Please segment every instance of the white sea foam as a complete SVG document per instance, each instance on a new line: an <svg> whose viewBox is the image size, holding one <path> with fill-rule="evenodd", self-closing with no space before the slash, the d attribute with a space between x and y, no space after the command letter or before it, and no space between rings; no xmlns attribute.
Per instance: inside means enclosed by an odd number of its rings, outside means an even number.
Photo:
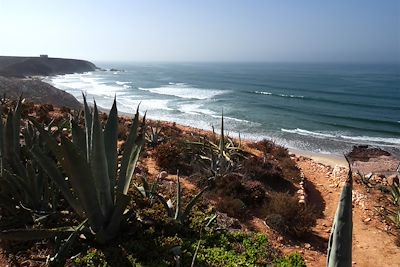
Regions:
<svg viewBox="0 0 400 267"><path fill-rule="evenodd" d="M118 103L122 105L121 109L122 111L132 113L137 107L140 103L140 109L143 110L149 111L154 110L172 110L172 109L168 107L168 105L170 101L168 100L154 99L140 99L124 98L120 98L122 99L117 99Z"/></svg>
<svg viewBox="0 0 400 267"><path fill-rule="evenodd" d="M253 92L257 94L271 95L273 94L270 92L258 91Z"/></svg>
<svg viewBox="0 0 400 267"><path fill-rule="evenodd" d="M115 83L119 85L123 85L132 84L132 82L128 81L129 82L116 81Z"/></svg>
<svg viewBox="0 0 400 267"><path fill-rule="evenodd" d="M281 97L298 98L304 98L304 96L300 95L284 94L276 94L271 92L261 91L254 91L254 93L258 94L269 95Z"/></svg>
<svg viewBox="0 0 400 267"><path fill-rule="evenodd" d="M80 99L81 93L85 92L90 95L108 97L112 97L115 95L120 95L124 93L124 92L131 87L125 83L121 85L114 85L107 83L105 79L101 77L97 77L92 75L88 73L82 74L69 74L50 78L50 83L51 83L58 88L65 90Z"/></svg>
<svg viewBox="0 0 400 267"><path fill-rule="evenodd" d="M361 136L349 136L338 133L327 133L315 132L302 129L298 128L294 129L286 129L282 128L281 131L289 133L292 133L305 136L310 136L318 138L343 139L342 140L354 141L358 142L371 143L386 145L400 145L400 138L387 138L383 137Z"/></svg>
<svg viewBox="0 0 400 267"><path fill-rule="evenodd" d="M347 136L341 135L340 137L344 139L356 141L371 142L380 143L384 143L391 144L400 145L400 138L387 138L379 137L361 136Z"/></svg>
<svg viewBox="0 0 400 267"><path fill-rule="evenodd" d="M315 132L302 129L298 128L294 129L286 129L282 128L281 131L291 133L307 136L312 136L322 138L335 138L336 136L332 134L327 133Z"/></svg>
<svg viewBox="0 0 400 267"><path fill-rule="evenodd" d="M214 115L215 113L214 111L207 109L202 108L202 105L200 104L182 104L179 109L181 112L191 114L199 114L210 115Z"/></svg>
<svg viewBox="0 0 400 267"><path fill-rule="evenodd" d="M196 88L191 86L184 83L170 83L164 86L152 88L145 88L139 87L138 89L150 92L156 94L173 96L186 99L197 99L201 100L210 99L218 95L226 93L226 91L220 90L200 88Z"/></svg>

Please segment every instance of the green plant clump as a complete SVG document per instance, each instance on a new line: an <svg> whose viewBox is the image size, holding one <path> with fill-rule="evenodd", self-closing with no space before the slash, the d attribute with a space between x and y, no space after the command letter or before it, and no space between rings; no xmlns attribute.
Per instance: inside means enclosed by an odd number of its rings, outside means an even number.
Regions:
<svg viewBox="0 0 400 267"><path fill-rule="evenodd" d="M88 251L86 255L85 256L76 258L73 263L75 266L90 267L104 267L108 266L108 264L104 255L102 252L95 249Z"/></svg>
<svg viewBox="0 0 400 267"><path fill-rule="evenodd" d="M259 234L249 234L242 232L211 232L206 235L200 246L196 261L201 266L266 266L272 263L273 259L276 257L275 252L269 244L266 236Z"/></svg>
<svg viewBox="0 0 400 267"><path fill-rule="evenodd" d="M304 260L302 256L298 253L294 253L287 256L281 258L276 262L275 266L278 267L305 267L306 265Z"/></svg>

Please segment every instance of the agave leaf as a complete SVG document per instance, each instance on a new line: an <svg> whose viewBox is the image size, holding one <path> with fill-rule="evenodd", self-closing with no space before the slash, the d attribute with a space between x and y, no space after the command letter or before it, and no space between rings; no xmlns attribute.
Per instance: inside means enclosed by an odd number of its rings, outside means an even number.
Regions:
<svg viewBox="0 0 400 267"><path fill-rule="evenodd" d="M65 262L65 259L68 252L76 241L80 234L84 228L86 223L87 223L87 219L86 219L77 227L76 228L74 232L72 232L64 244L60 247L58 251L54 256L50 258L50 262L54 264L55 265L64 266Z"/></svg>
<svg viewBox="0 0 400 267"><path fill-rule="evenodd" d="M39 209L40 203L41 194L39 185L39 181L38 181L31 161L26 162L27 179L28 178L26 182L27 182L28 186L32 189L27 191L31 193L32 198L31 201L33 202L25 202L27 203L31 203L32 205L35 209Z"/></svg>
<svg viewBox="0 0 400 267"><path fill-rule="evenodd" d="M52 152L57 158L60 162L62 160L63 156L61 153L60 148L56 141L51 135L48 131L46 131L40 123L35 120L35 118L31 117L28 118L39 132L41 137Z"/></svg>
<svg viewBox="0 0 400 267"><path fill-rule="evenodd" d="M148 192L150 191L150 187L147 179L146 176L141 176L141 178L144 190L146 191L144 192Z"/></svg>
<svg viewBox="0 0 400 267"><path fill-rule="evenodd" d="M110 180L108 174L108 169L105 148L103 132L100 122L96 103L94 103L94 114L92 124L92 138L91 136L92 143L90 157L90 164L95 186L95 190L97 191L98 197L99 202L102 213L106 218L111 214L113 206L113 201L111 197Z"/></svg>
<svg viewBox="0 0 400 267"><path fill-rule="evenodd" d="M129 133L128 139L125 145L122 162L118 186L117 190L123 194L127 194L132 177L142 148L145 142L145 115L143 118L142 126L140 134L136 137L138 130L139 123L138 118L138 110L137 112L134 121L132 125L130 135Z"/></svg>
<svg viewBox="0 0 400 267"><path fill-rule="evenodd" d="M175 217L173 218L178 219L182 218L181 217L181 198L181 193L182 193L180 181L179 172L177 172L177 188L176 204Z"/></svg>
<svg viewBox="0 0 400 267"><path fill-rule="evenodd" d="M149 188L151 194L153 195L157 190L160 180L160 176L159 175L152 185L151 188Z"/></svg>
<svg viewBox="0 0 400 267"><path fill-rule="evenodd" d="M120 194L121 193L125 192L125 187L127 178L127 174L128 168L132 154L135 143L139 125L139 107L138 107L131 126L130 128L130 132L127 138L124 148L119 177L118 185L117 190Z"/></svg>
<svg viewBox="0 0 400 267"><path fill-rule="evenodd" d="M206 191L207 187L206 187L198 193L187 205L184 210L183 214L182 215L181 221L183 222L189 215L192 209L197 203L204 192Z"/></svg>
<svg viewBox="0 0 400 267"><path fill-rule="evenodd" d="M88 105L86 100L86 96L82 93L83 98L84 102L84 116L85 120L86 136L86 158L87 162L90 162L90 157L91 143L92 145L91 139L92 133L91 135L92 119L92 113Z"/></svg>
<svg viewBox="0 0 400 267"><path fill-rule="evenodd" d="M349 161L346 156L346 160L348 161L349 167L348 177L342 191L333 224L331 233L328 244L327 266L331 267L332 266L338 267L339 266L352 266L352 176L351 165Z"/></svg>
<svg viewBox="0 0 400 267"><path fill-rule="evenodd" d="M51 238L60 235L64 235L75 231L75 228L71 227L59 227L61 228L43 229L22 229L8 230L4 230L0 232L0 239L3 240L17 240L21 241L36 240L40 239Z"/></svg>
<svg viewBox="0 0 400 267"><path fill-rule="evenodd" d="M21 111L22 105L22 95L21 95L18 100L16 107L14 111L13 125L13 134L14 138L13 140L14 144L13 145L15 149L19 148L20 144L19 136L20 130ZM19 154L16 154L17 158L19 157Z"/></svg>
<svg viewBox="0 0 400 267"><path fill-rule="evenodd" d="M221 123L221 128L220 141L219 148L221 154L224 151L225 145L224 128L224 119L223 112L222 110Z"/></svg>
<svg viewBox="0 0 400 267"><path fill-rule="evenodd" d="M9 194L10 198L14 199L17 201L26 201L26 200L27 195L22 193L26 190L30 190L30 187L26 185L24 179L15 174L11 173L6 169L3 176L2 175L3 181L2 179L3 185L2 183L3 188L7 188L6 189L5 193Z"/></svg>
<svg viewBox="0 0 400 267"><path fill-rule="evenodd" d="M79 126L77 120L71 117L70 122L71 126L72 138L73 142L76 146L77 147L82 149L82 152L83 150L86 156L87 154L87 150L86 152L87 147L86 142L86 138L85 131Z"/></svg>
<svg viewBox="0 0 400 267"><path fill-rule="evenodd" d="M2 175L3 171L3 166L4 148L4 137L5 139L4 132L3 117L2 106L0 106L0 162L0 175Z"/></svg>
<svg viewBox="0 0 400 267"><path fill-rule="evenodd" d="M108 119L104 131L104 142L107 160L108 169L108 173L110 186L111 197L114 201L114 192L116 181L115 179L117 170L117 151L118 129L118 115L116 103L116 98L114 98L113 105L109 113Z"/></svg>
<svg viewBox="0 0 400 267"><path fill-rule="evenodd" d="M57 185L65 198L71 207L81 216L83 216L83 212L82 207L78 204L77 200L73 195L67 182L64 177L58 169L55 163L51 158L46 155L36 146L31 149L31 153L33 157L47 174Z"/></svg>
<svg viewBox="0 0 400 267"><path fill-rule="evenodd" d="M61 164L66 173L67 173L72 186L77 194L78 198L89 221L90 225L94 226L95 231L101 228L104 223L105 219L101 209L96 188L93 180L93 176L89 164L85 160L84 156L69 140L64 137L61 137L61 151L64 156L61 161Z"/></svg>
<svg viewBox="0 0 400 267"><path fill-rule="evenodd" d="M105 230L106 233L109 237L106 239L114 238L120 228L120 225L122 221L124 213L128 205L131 198L128 196L124 194L118 194L116 198L116 202L110 221Z"/></svg>
<svg viewBox="0 0 400 267"><path fill-rule="evenodd" d="M147 196L147 192L143 186L135 186L135 187L140 193L143 197L146 197Z"/></svg>
<svg viewBox="0 0 400 267"><path fill-rule="evenodd" d="M168 217L173 217L173 205L171 200L166 201L165 198L157 193L155 193L156 198L159 200L164 207L167 213Z"/></svg>
<svg viewBox="0 0 400 267"><path fill-rule="evenodd" d="M34 202L34 196L29 178L25 177L24 178L18 175L19 174L7 173L10 175L7 175L7 179L11 185L12 184L14 186L16 193L17 191L16 195L19 196L20 200L24 201L26 203L33 204Z"/></svg>
<svg viewBox="0 0 400 267"><path fill-rule="evenodd" d="M10 111L7 116L5 128L5 137L4 142L5 152L5 156L8 160L9 159L14 155L17 153L15 148L14 133L14 126L13 113Z"/></svg>

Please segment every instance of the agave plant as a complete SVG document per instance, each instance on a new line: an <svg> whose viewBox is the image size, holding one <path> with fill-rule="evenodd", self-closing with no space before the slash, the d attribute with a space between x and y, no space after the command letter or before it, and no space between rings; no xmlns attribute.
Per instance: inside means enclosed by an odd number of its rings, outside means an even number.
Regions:
<svg viewBox="0 0 400 267"><path fill-rule="evenodd" d="M352 230L353 226L352 219L352 174L351 165L349 159L346 157L349 167L348 177L342 191L336 213L332 227L331 233L328 245L327 266L331 267L348 266L352 266Z"/></svg>
<svg viewBox="0 0 400 267"><path fill-rule="evenodd" d="M213 127L213 138L202 137L199 142L191 142L190 144L194 145L200 148L200 152L199 156L202 163L204 169L211 173L212 178L222 176L228 172L234 165L236 159L241 158L245 158L249 154L241 148L241 143L239 139L239 146L234 143L233 139L226 136L224 130L224 117L222 113L221 120L221 130L219 140L219 142Z"/></svg>
<svg viewBox="0 0 400 267"><path fill-rule="evenodd" d="M156 179L152 184L148 181L147 176L147 175L140 176L141 182L142 180L142 184L141 186L137 185L135 185L135 187L142 196L150 200L150 204L154 204L153 203L157 194L157 190L161 179L165 178L167 175L165 171L159 174Z"/></svg>
<svg viewBox="0 0 400 267"><path fill-rule="evenodd" d="M177 184L176 193L175 208L173 202L171 199L167 200L162 196L160 194L156 194L157 199L162 203L167 213L168 217L172 218L173 219L179 223L184 223L185 221L188 217L192 209L197 203L200 199L201 195L204 193L207 188L206 186L203 190L202 190L195 196L191 199L189 203L184 207L183 208L182 199L182 191L180 181L179 172L177 172Z"/></svg>
<svg viewBox="0 0 400 267"><path fill-rule="evenodd" d="M158 121L155 127L149 127L148 131L146 133L146 140L150 147L157 147L162 140L162 139L160 136L161 131L160 122Z"/></svg>
<svg viewBox="0 0 400 267"><path fill-rule="evenodd" d="M41 142L38 137L31 124L26 123L22 133L23 139L20 140L21 113L22 97L20 97L14 110L10 110L7 115L3 124L2 112L3 106L0 111L1 122L0 120L0 206L3 211L3 216L7 218L8 226L13 226L12 219L15 218L15 224L20 224L24 222L19 216L15 217L16 214L21 214L21 211L28 211L33 220L39 219L55 210L57 203L57 193L54 187L41 167L32 158L28 150L34 146L41 146Z"/></svg>
<svg viewBox="0 0 400 267"><path fill-rule="evenodd" d="M400 185L399 183L395 183L391 186L391 190L390 201L393 203L394 207L385 207L385 211L387 218L393 222L399 229L400 227Z"/></svg>
<svg viewBox="0 0 400 267"><path fill-rule="evenodd" d="M58 186L70 205L83 219L87 219L88 225L98 241L104 243L114 238L117 234L130 198L127 194L134 171L136 165L145 140L144 134L145 130L145 116L140 124L138 108L135 114L131 128L125 144L120 168L117 173L117 140L118 116L115 98L103 131L96 104L95 102L93 112L89 107L84 95L84 127L79 127L78 118L71 118L72 141L62 135L60 136L61 144L59 145L54 137L49 134L39 123L31 119L49 148L57 159L67 177L58 169L56 164L50 160L37 146L32 149L32 153L37 161Z"/></svg>

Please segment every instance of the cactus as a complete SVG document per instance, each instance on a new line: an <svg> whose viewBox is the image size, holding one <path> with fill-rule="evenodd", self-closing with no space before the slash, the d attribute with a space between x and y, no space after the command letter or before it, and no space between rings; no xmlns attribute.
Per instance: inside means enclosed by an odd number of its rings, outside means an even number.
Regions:
<svg viewBox="0 0 400 267"><path fill-rule="evenodd" d="M351 165L349 159L346 157L349 167L348 177L342 190L339 202L334 220L328 245L327 266L332 267L352 266L352 195L352 174Z"/></svg>

